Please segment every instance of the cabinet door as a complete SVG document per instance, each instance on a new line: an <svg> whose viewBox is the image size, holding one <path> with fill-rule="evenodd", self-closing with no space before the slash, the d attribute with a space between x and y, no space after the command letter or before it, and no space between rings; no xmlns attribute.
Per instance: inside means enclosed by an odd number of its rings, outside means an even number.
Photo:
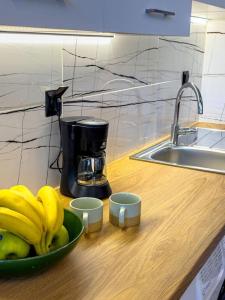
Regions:
<svg viewBox="0 0 225 300"><path fill-rule="evenodd" d="M196 0L199 2L205 3L211 5L223 8L225 8L225 0Z"/></svg>
<svg viewBox="0 0 225 300"><path fill-rule="evenodd" d="M141 34L166 35L189 35L192 0L104 0L104 32L128 33ZM148 14L146 11L147 8Z"/></svg>
<svg viewBox="0 0 225 300"><path fill-rule="evenodd" d="M102 4L103 0L1 0L0 21L0 25L26 26L46 28L68 29L72 29L96 31L102 31L103 27L103 6Z"/></svg>

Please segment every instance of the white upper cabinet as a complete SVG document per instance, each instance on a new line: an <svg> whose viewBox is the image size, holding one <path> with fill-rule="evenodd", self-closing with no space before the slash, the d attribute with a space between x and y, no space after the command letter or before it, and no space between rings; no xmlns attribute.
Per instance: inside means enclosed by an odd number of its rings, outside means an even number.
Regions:
<svg viewBox="0 0 225 300"><path fill-rule="evenodd" d="M164 35L189 35L190 21L192 0L0 0L1 7L0 12L0 25L24 26L61 29L84 30L88 31L122 33L141 34Z"/></svg>
<svg viewBox="0 0 225 300"><path fill-rule="evenodd" d="M225 0L197 0L197 1L211 5L223 8L225 8Z"/></svg>
<svg viewBox="0 0 225 300"><path fill-rule="evenodd" d="M102 31L103 27L103 0L0 0L1 7L0 12L0 25L25 26L46 28L67 29Z"/></svg>
<svg viewBox="0 0 225 300"><path fill-rule="evenodd" d="M166 35L189 35L191 10L192 2L191 0L104 0L104 32L126 33L141 34Z"/></svg>

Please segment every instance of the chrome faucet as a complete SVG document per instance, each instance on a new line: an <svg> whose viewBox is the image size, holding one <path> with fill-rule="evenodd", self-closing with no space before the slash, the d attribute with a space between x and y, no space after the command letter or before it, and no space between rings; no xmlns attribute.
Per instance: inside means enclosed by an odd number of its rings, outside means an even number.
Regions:
<svg viewBox="0 0 225 300"><path fill-rule="evenodd" d="M196 133L196 129L194 128L180 128L178 122L179 122L180 104L184 91L187 88L191 88L193 91L196 97L198 110L198 114L203 114L203 104L202 97L200 91L196 85L190 82L187 82L182 85L178 92L176 99L174 117L174 121L172 125L171 136L171 140L172 144L177 145L178 145L178 139L180 135L186 135L194 133Z"/></svg>

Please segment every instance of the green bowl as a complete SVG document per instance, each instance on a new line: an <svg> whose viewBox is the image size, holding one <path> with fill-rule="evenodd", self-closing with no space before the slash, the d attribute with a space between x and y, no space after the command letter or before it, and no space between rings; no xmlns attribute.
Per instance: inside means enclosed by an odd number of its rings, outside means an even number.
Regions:
<svg viewBox="0 0 225 300"><path fill-rule="evenodd" d="M37 256L29 257L21 259L13 260L0 260L0 277L25 277L39 273L44 271L59 261L69 253L75 247L83 232L83 226L81 220L73 213L68 210L64 210L64 225L67 229L69 234L69 243L66 245L56 250L42 256Z"/></svg>

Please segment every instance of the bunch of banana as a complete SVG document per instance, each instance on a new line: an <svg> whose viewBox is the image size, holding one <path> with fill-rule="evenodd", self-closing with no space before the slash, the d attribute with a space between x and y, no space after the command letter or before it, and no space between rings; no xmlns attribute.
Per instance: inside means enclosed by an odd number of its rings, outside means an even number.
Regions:
<svg viewBox="0 0 225 300"><path fill-rule="evenodd" d="M60 198L54 188L47 186L42 187L39 191L36 198L28 188L22 185L12 186L10 189L4 189L0 190L0 228L7 230L23 239L29 244L33 245L38 255L41 255L47 253L52 249L51 245L55 235L62 230L64 215L63 205Z"/></svg>

